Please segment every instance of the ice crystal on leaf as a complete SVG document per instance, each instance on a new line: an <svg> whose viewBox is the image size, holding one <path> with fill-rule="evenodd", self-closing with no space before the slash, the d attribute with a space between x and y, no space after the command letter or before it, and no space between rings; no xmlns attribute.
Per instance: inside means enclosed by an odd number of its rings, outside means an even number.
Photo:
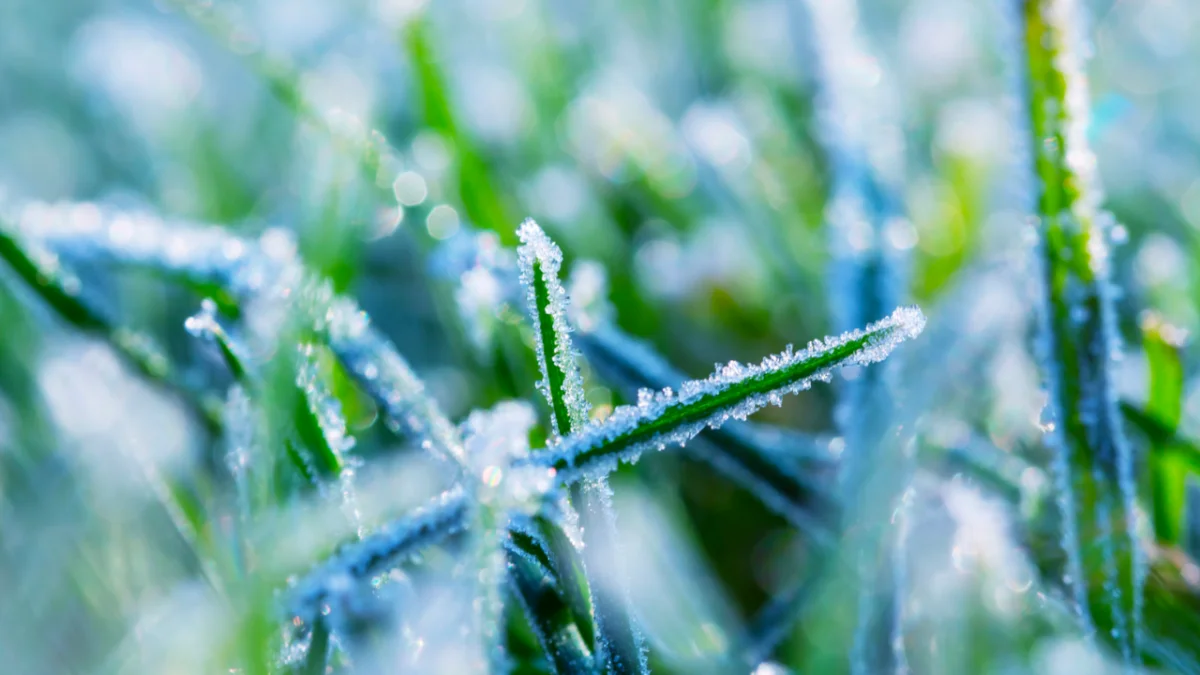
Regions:
<svg viewBox="0 0 1200 675"><path fill-rule="evenodd" d="M478 499L505 513L533 513L540 504L540 498L552 488L553 473L543 468L526 465L517 465L516 461L529 457L529 432L537 420L530 405L519 401L503 401L487 411L473 411L464 424L465 448L470 467L479 484Z"/></svg>

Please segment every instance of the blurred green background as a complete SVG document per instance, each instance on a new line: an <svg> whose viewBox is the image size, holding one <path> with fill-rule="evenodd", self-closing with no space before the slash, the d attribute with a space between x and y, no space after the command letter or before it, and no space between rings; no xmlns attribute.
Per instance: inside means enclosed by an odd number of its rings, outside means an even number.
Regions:
<svg viewBox="0 0 1200 675"><path fill-rule="evenodd" d="M9 206L32 200L93 200L226 227L250 237L273 225L293 230L303 260L360 303L415 367L454 420L508 397L534 401L536 370L520 307L503 306L491 285L471 286L462 260L477 246L503 258L521 219L533 216L564 249L567 269L583 270L575 296L589 288L584 260L603 264L614 321L694 377L729 359L748 361L832 332L825 209L831 166L816 118L812 28L802 3L791 0L620 0L603 4L565 0L6 0L0 4L0 190ZM0 279L0 659L12 673L195 672L224 616L196 587L199 568L138 474L143 453L169 472L222 474L201 420L131 377L100 342L79 339L22 292L7 272ZM943 449L982 443L1041 465L1039 380L1028 347L1031 318L1028 223L1019 200L1021 134L1002 2L862 0L857 31L871 54L855 65L878 80L879 98L904 141L901 204L907 218L890 230L894 244L912 253L903 296L925 308L940 344L987 341L970 349L928 348L903 366L911 390L934 389L920 415L921 444ZM1139 406L1148 398L1142 329L1166 326L1175 344L1196 328L1200 213L1200 77L1200 14L1189 0L1090 1L1092 141L1110 208L1122 226L1112 265L1126 350L1116 381L1122 399ZM705 589L703 606L659 619L678 639L651 647L667 672L686 672L735 640L731 633L810 563L803 539L749 493L680 453L665 453L623 470L615 480L623 522L639 523L666 572ZM929 621L925 672L1057 672L1076 643L1044 647L1056 632L1042 624L1019 626L998 595L979 604L991 618L956 625L926 606L913 622ZM84 269L80 276L124 322L157 335L197 387L222 383L211 358L182 328L200 298L146 275ZM761 421L831 435L835 388L817 387L760 414ZM363 458L405 457L412 451L379 427L372 405L347 385L340 390ZM937 521L930 515L927 606L947 592L939 574L961 568L955 528ZM602 416L621 396L589 373L589 398ZM1179 421L1183 436L1199 435L1200 397L1187 395ZM197 627L154 638L162 614L182 614ZM1186 497L1178 480L1166 503L1161 512L1182 514ZM786 663L805 647L800 633L779 654ZM936 655L942 643L965 645L960 656Z"/></svg>

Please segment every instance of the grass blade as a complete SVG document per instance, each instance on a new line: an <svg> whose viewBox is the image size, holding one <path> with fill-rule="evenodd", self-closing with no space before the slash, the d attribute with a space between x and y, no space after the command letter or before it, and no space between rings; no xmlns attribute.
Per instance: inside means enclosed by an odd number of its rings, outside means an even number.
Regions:
<svg viewBox="0 0 1200 675"><path fill-rule="evenodd" d="M300 675L324 675L326 671L326 662L329 650L329 644L330 632L325 619L317 619L313 625L309 644L303 665L300 671Z"/></svg>
<svg viewBox="0 0 1200 675"><path fill-rule="evenodd" d="M563 253L532 220L526 220L517 232L522 242L518 252L522 283L526 289L528 309L535 331L535 349L543 379L539 385L550 406L552 440L559 440L563 434L579 430L587 424L589 409L567 319L567 295L559 279ZM576 483L570 487L571 502L581 511L584 541L584 583L590 591L596 630L597 656L612 673L648 673L643 635L630 615L627 588L621 568L615 516L609 497L610 489L604 476L585 483ZM560 556L562 576L578 572L576 566L566 557ZM613 581L598 580L594 572L609 570ZM581 598L575 598L574 605L582 605ZM577 588L577 584L567 583L568 588Z"/></svg>
<svg viewBox="0 0 1200 675"><path fill-rule="evenodd" d="M797 526L816 536L831 539L828 526L820 522L820 515L837 512L837 496L825 488L811 472L832 469L833 456L819 439L794 430L747 422L732 421L719 428L708 430L688 446L688 451L752 492L768 506ZM647 345L623 333L616 326L604 325L579 335L579 343L593 369L630 399L636 398L639 389L661 389L678 386L687 379Z"/></svg>
<svg viewBox="0 0 1200 675"><path fill-rule="evenodd" d="M527 308L535 331L535 349L543 380L537 385L551 407L551 429L555 439L585 426L588 420L589 405L584 394L582 377L576 360L577 355L572 345L567 317L567 293L558 279L562 261L562 252L532 220L526 220L520 228L519 235L522 243L518 250L522 284L526 291Z"/></svg>
<svg viewBox="0 0 1200 675"><path fill-rule="evenodd" d="M1161 424L1159 437L1171 444L1182 416L1184 389L1181 338L1178 330L1152 319L1143 322L1143 345L1147 359L1149 375L1149 394L1144 413ZM1156 442L1152 448L1149 457L1153 503L1153 520L1156 539L1162 543L1179 544L1183 536L1187 500L1187 486L1188 466L1185 457Z"/></svg>
<svg viewBox="0 0 1200 675"><path fill-rule="evenodd" d="M1040 354L1050 394L1047 409L1063 532L1062 545L1067 554L1066 573L1085 632L1099 626L1101 635L1110 637L1128 665L1139 661L1145 568L1137 536L1137 496L1132 455L1116 405L1111 364L1118 347L1108 257L1110 218L1099 209L1100 196L1095 174L1095 159L1087 144L1087 83L1083 68L1082 8L1076 0L1023 0L1020 7L1025 59L1026 96L1033 176L1040 189L1036 195L1041 273L1044 285ZM1103 570L1107 593L1090 594L1084 580L1095 569Z"/></svg>
<svg viewBox="0 0 1200 675"><path fill-rule="evenodd" d="M564 480L571 481L612 472L619 461L635 461L643 451L687 442L707 426L716 427L732 419L741 420L770 403L780 403L784 395L808 389L815 380L828 381L835 369L849 365L867 365L881 361L902 341L916 337L924 327L925 317L914 307L898 308L889 318L844 335L811 342L805 349L769 356L756 366L731 362L706 379L683 383L677 396L670 388L657 393L642 391L638 404L618 407L606 421L592 424L529 458L529 462L556 469Z"/></svg>
<svg viewBox="0 0 1200 675"><path fill-rule="evenodd" d="M562 586L542 561L530 556L526 549L514 546L509 549L509 580L514 595L521 605L545 653L556 673L563 675L594 672L593 658L575 622L571 607L560 591Z"/></svg>
<svg viewBox="0 0 1200 675"><path fill-rule="evenodd" d="M196 392L180 383L168 358L149 337L117 325L95 308L83 297L77 278L61 266L57 256L31 242L24 242L0 221L0 256L20 279L58 315L69 324L85 333L104 339L125 362L141 375L179 396L196 410L199 418L213 430L219 428L219 402Z"/></svg>
<svg viewBox="0 0 1200 675"><path fill-rule="evenodd" d="M343 587L346 580L361 580L385 571L403 562L407 557L462 531L468 526L472 505L466 493L461 488L452 488L435 497L431 502L397 520L391 522L358 541L348 544L310 572L298 583L289 600L290 611L308 620L319 615L321 605L327 597Z"/></svg>

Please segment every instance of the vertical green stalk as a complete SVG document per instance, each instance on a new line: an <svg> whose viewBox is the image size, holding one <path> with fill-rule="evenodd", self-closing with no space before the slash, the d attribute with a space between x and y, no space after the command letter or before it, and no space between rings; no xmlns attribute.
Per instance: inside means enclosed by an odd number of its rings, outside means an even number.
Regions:
<svg viewBox="0 0 1200 675"><path fill-rule="evenodd" d="M588 406L566 315L567 296L558 278L563 253L532 220L526 220L517 232L522 242L519 252L522 282L526 287L528 308L535 332L536 352L543 379L539 386L551 409L551 431L555 442L570 433L581 431L588 425ZM589 587L596 631L597 661L604 664L604 672L618 674L648 672L642 636L629 613L628 600L618 554L615 518L610 501L610 490L606 478L573 483L570 488L570 500L580 512L586 544L584 551L585 578L580 581ZM566 556L559 555L561 572L565 587L575 588L569 580L575 571ZM577 597L573 602L579 606L583 602Z"/></svg>
<svg viewBox="0 0 1200 675"><path fill-rule="evenodd" d="M1187 497L1186 483L1189 472L1188 461L1170 446L1179 444L1174 436L1182 417L1184 389L1184 375L1179 332L1155 318L1143 322L1143 344L1149 372L1149 392L1144 414L1160 426L1163 438L1153 439L1148 461L1153 510L1153 522L1156 542L1179 545L1183 537Z"/></svg>
<svg viewBox="0 0 1200 675"><path fill-rule="evenodd" d="M861 34L861 21L855 0L807 0L815 65L818 132L834 179L825 209L830 254L829 301L836 331L846 331L881 319L906 296L908 250L897 244L893 231L904 217L899 192L903 162L901 131L886 100L886 80L870 74L858 64L877 63ZM891 514L902 509L914 462L886 433L895 416L889 364L839 384L836 422L845 442L840 475L844 527L857 569L857 606L848 669L854 675L862 675L887 669L907 671L904 618L907 553L902 519Z"/></svg>
<svg viewBox="0 0 1200 675"><path fill-rule="evenodd" d="M491 170L476 145L462 129L454 113L447 81L439 65L426 20L420 19L411 22L405 29L402 37L414 70L425 123L440 134L452 145L456 163L458 196L470 220L479 226L496 232L505 244L513 243L515 237L501 193L496 187Z"/></svg>
<svg viewBox="0 0 1200 675"><path fill-rule="evenodd" d="M1021 22L1026 63L1026 101L1034 176L1043 296L1041 355L1049 395L1047 429L1053 452L1064 549L1068 555L1064 581L1071 590L1085 630L1096 629L1113 642L1128 664L1139 661L1144 565L1137 540L1136 486L1131 453L1117 409L1112 383L1112 361L1118 347L1109 274L1108 216L1099 209L1101 197L1095 174L1095 159L1086 142L1089 98L1082 60L1081 9L1077 0L1021 0ZM1101 591L1088 593L1091 579L1102 578Z"/></svg>

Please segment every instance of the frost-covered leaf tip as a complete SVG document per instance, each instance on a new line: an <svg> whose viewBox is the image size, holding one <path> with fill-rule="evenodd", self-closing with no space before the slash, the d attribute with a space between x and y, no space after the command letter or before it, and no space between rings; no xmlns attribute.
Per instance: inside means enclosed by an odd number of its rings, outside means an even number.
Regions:
<svg viewBox="0 0 1200 675"><path fill-rule="evenodd" d="M532 219L526 219L517 233L522 243L517 252L521 282L526 294L527 307L535 333L535 350L543 380L537 385L550 404L552 429L557 437L586 426L589 409L570 336L570 329L567 318L568 296L559 279L563 256L560 249Z"/></svg>

